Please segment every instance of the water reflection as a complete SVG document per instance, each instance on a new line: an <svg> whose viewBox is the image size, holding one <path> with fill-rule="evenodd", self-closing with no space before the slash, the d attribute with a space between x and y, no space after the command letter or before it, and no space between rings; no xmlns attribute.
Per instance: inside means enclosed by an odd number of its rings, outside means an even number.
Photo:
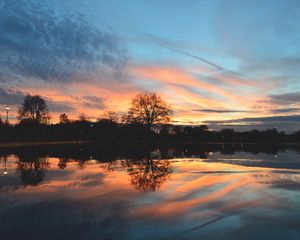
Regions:
<svg viewBox="0 0 300 240"><path fill-rule="evenodd" d="M168 159L181 158L194 158L209 162L236 164L236 165L281 168L300 169L300 161L296 161L288 159L281 160L281 153L284 153L285 159L289 156L285 151L300 152L298 145L285 146L261 145L244 145L244 150L240 149L241 145L223 145L189 146L168 147L160 148L124 149L120 148L117 152L109 148L99 148L92 145L77 145L50 147L28 147L12 149L1 149L3 155L0 159L4 164L3 174L7 174L7 158L10 151L14 151L16 159L16 168L24 186L35 186L43 182L46 175L47 169L50 165L49 161L49 157L57 157L59 160L57 166L60 170L68 169L68 164L72 164L76 163L79 169L84 169L87 164L96 163L108 173L115 171L126 171L130 177L131 184L138 190L143 192L148 191L155 191L169 179L172 173L172 162ZM257 155L261 156L265 161L261 161Z"/></svg>
<svg viewBox="0 0 300 240"><path fill-rule="evenodd" d="M64 169L67 167L67 163L71 160L67 158L59 158L58 168L59 167L60 169Z"/></svg>
<svg viewBox="0 0 300 240"><path fill-rule="evenodd" d="M29 162L27 158L25 162L21 157L17 163L17 169L20 173L20 177L22 180L22 182L25 187L31 185L31 186L35 186L42 182L45 177L48 165L49 165L48 158L47 157L43 158L31 159L30 160Z"/></svg>
<svg viewBox="0 0 300 240"><path fill-rule="evenodd" d="M4 166L3 175L7 175L8 174L7 169L7 156L6 155L4 156L3 157Z"/></svg>
<svg viewBox="0 0 300 240"><path fill-rule="evenodd" d="M111 161L106 163L102 163L98 161L86 160L86 161L70 159L71 158L59 158L59 161L57 165L59 169L67 169L68 163L76 163L79 169L84 169L87 164L96 163L107 172L123 170L127 172L131 179L131 183L136 189L144 192L147 191L154 191L158 189L169 177L172 171L171 165L171 161L158 159L140 159L116 161ZM24 186L35 186L42 182L46 175L47 169L50 165L47 157L26 158L20 155L16 163L17 163L17 170ZM6 155L5 159L8 157Z"/></svg>
<svg viewBox="0 0 300 240"><path fill-rule="evenodd" d="M143 149L120 149L96 148L89 146L58 146L54 148L24 148L0 150L0 164L2 173L6 169L9 174L0 177L0 236L4 239L17 239L25 236L31 239L126 239L223 239L252 239L255 232L255 239L299 239L300 185L300 160L297 146L276 148L272 150L269 146L260 146L253 152L254 146L248 147L252 151L248 151L220 145L215 147L190 146Z"/></svg>
<svg viewBox="0 0 300 240"><path fill-rule="evenodd" d="M131 183L139 190L144 192L147 191L154 191L158 189L169 177L172 171L171 166L171 162L167 160L140 159L142 160L129 161L131 160L122 162L127 169L127 171L131 178Z"/></svg>

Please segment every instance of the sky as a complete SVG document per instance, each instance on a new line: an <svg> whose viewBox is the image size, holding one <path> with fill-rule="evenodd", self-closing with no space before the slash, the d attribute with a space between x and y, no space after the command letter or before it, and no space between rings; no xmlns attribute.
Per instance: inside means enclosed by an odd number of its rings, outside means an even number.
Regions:
<svg viewBox="0 0 300 240"><path fill-rule="evenodd" d="M84 113L92 119L98 119L106 109L124 113L127 109L133 96L140 92L156 92L172 105L174 110L173 124L208 124L213 130L228 127L240 130L271 128L275 125L279 130L292 131L300 129L300 0L212 0L208 1L192 0L111 0L107 1L91 0L1 0L0 5L0 106L2 118L5 118L5 106L10 105L9 121L15 121L17 110L26 94L39 95L46 99L52 116L52 122L56 122L60 113L66 113L73 119Z"/></svg>

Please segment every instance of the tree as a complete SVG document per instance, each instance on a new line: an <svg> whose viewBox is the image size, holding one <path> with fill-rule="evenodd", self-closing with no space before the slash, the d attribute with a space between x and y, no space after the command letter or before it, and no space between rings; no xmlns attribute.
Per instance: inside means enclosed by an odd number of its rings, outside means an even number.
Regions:
<svg viewBox="0 0 300 240"><path fill-rule="evenodd" d="M171 121L171 116L173 112L170 105L165 102L162 98L155 93L139 93L132 99L130 108L127 115L127 121L129 122L146 124L150 129L153 124L165 124Z"/></svg>
<svg viewBox="0 0 300 240"><path fill-rule="evenodd" d="M19 120L23 121L24 120L31 120L36 121L40 123L45 122L49 119L49 113L47 105L44 99L42 98L38 95L33 96L29 94L25 97L23 104L19 110L19 117L18 115Z"/></svg>
<svg viewBox="0 0 300 240"><path fill-rule="evenodd" d="M178 136L182 134L183 132L183 126L178 125L174 125L176 126L173 126L173 131L174 135Z"/></svg>
<svg viewBox="0 0 300 240"><path fill-rule="evenodd" d="M63 113L62 114L61 113L59 117L60 123L61 124L65 124L70 123L70 121L67 114Z"/></svg>
<svg viewBox="0 0 300 240"><path fill-rule="evenodd" d="M83 122L87 122L87 118L86 114L82 113L79 115L79 121Z"/></svg>
<svg viewBox="0 0 300 240"><path fill-rule="evenodd" d="M119 121L119 114L117 112L108 110L104 112L103 115L102 119L104 119L111 122L115 122L115 123Z"/></svg>

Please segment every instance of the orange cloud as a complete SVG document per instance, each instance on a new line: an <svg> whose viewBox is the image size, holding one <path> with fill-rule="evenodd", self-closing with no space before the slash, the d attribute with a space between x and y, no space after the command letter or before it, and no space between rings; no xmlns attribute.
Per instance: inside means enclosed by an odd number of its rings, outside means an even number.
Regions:
<svg viewBox="0 0 300 240"><path fill-rule="evenodd" d="M64 84L39 81L29 81L21 85L15 86L18 90L32 94L38 94L44 97L53 103L62 106L66 106L65 110L57 108L50 109L52 113L52 122L57 122L60 112L66 112L71 119L77 119L80 113L84 113L93 120L101 116L106 109L125 112L128 108L132 97L139 92L147 90L158 92L163 98L173 106L175 113L173 120L178 123L197 124L207 120L229 120L233 118L240 118L254 116L262 116L262 112L254 106L263 101L264 95L260 90L260 86L246 80L232 77L228 74L209 70L188 68L187 71L177 67L153 66L132 65L128 67L128 75L126 79L122 80L117 80L94 75L91 77L87 76L87 81L76 81L72 83ZM208 113L197 111L199 109L218 109L257 110L259 111L251 113L235 112L234 111L222 114L213 111ZM91 104L86 104L85 97L92 97L100 100L98 104L96 101ZM15 105L11 112L11 119L16 111ZM271 104L265 104L265 110ZM209 75L213 75L206 78Z"/></svg>
<svg viewBox="0 0 300 240"><path fill-rule="evenodd" d="M132 72L137 76L143 78L148 78L152 80L162 82L168 84L179 86L186 86L203 91L205 91L208 93L215 94L219 97L224 100L233 102L238 101L242 103L247 102L247 98L232 91L227 91L220 87L213 84L208 83L200 79L196 78L184 71L178 68L170 67L151 67L137 66L132 69Z"/></svg>

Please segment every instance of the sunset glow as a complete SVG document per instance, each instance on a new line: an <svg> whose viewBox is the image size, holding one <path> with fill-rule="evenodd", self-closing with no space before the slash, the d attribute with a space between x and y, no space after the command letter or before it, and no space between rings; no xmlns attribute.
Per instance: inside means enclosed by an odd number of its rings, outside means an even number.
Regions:
<svg viewBox="0 0 300 240"><path fill-rule="evenodd" d="M299 129L300 108L299 59L299 3L295 1L255 1L247 2L234 0L194 1L188 4L175 0L171 8L167 1L126 1L126 4L118 1L89 1L85 2L69 1L63 4L50 0L43 2L28 0L16 3L6 0L0 4L0 53L0 114L4 119L6 105L11 106L9 121L15 124L18 108L27 93L40 95L46 99L51 113L51 122L56 124L60 113L67 113L71 119L77 119L80 113L84 113L92 120L96 120L107 110L126 112L132 97L139 92L156 92L172 105L174 110L173 124L206 124L215 129L228 126L238 129L269 128L276 124L281 130L292 131Z"/></svg>

